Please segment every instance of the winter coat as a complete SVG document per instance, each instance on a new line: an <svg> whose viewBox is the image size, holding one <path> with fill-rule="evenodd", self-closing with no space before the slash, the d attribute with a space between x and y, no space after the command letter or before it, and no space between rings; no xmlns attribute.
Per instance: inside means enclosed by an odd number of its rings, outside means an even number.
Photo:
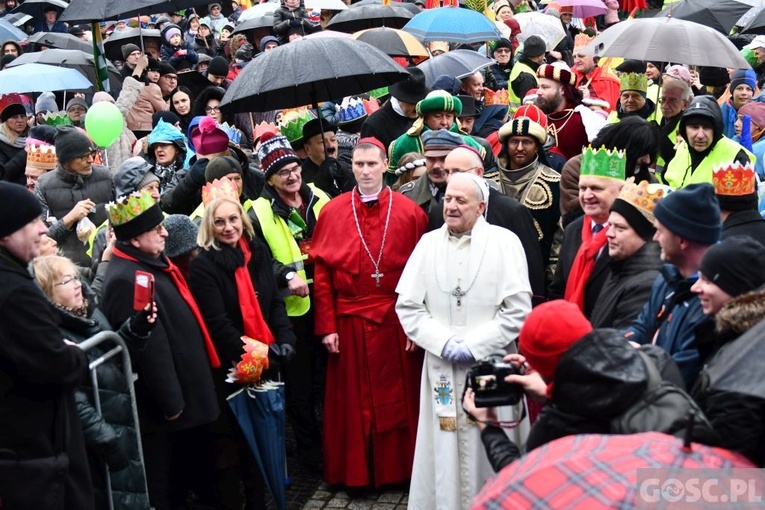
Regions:
<svg viewBox="0 0 765 510"><path fill-rule="evenodd" d="M107 148L107 159L109 168L112 173L116 173L122 163L131 157L133 152L133 147L137 140L135 135L127 126L127 119L130 114L144 87L143 83L130 76L123 80L122 87L115 103L122 114L123 118L123 129L121 134L117 141Z"/></svg>
<svg viewBox="0 0 765 510"><path fill-rule="evenodd" d="M12 145L5 140L1 132L0 135L0 164L0 180L22 185L26 185L25 171L27 155L24 145L25 138L21 137L17 140L16 145Z"/></svg>
<svg viewBox="0 0 765 510"><path fill-rule="evenodd" d="M355 177L351 170L344 168L336 158L327 158L319 168L309 157L302 161L302 178L304 183L312 183L332 198L351 190L356 186Z"/></svg>
<svg viewBox="0 0 765 510"><path fill-rule="evenodd" d="M760 467L765 467L765 399L751 395L730 391L717 389L707 373L715 368L722 355L736 352L737 346L751 342L765 334L765 289L760 289L737 297L725 304L715 317L715 330L710 343L703 345L699 345L705 365L693 389L692 394L717 432L720 439L719 446L738 452L746 456ZM748 376L742 373L743 378Z"/></svg>
<svg viewBox="0 0 765 510"><path fill-rule="evenodd" d="M115 509L137 510L149 508L146 483L138 445L138 441L127 377L117 356L100 365L97 370L98 388L101 410L99 415L93 403L92 386L89 380L76 392L77 409L83 429L93 481L96 501L99 508L106 508L106 488L104 479L104 461L109 463L112 495ZM67 339L78 344L102 331L112 331L111 327L102 312L93 306L91 301L89 318L81 318L51 304L54 315L59 319L62 332ZM137 360L149 337L136 336L129 328L128 321L123 324L118 333L126 343L132 354L132 360ZM104 354L114 345L106 343L86 351L91 362Z"/></svg>
<svg viewBox="0 0 765 510"><path fill-rule="evenodd" d="M223 365L230 366L230 362L239 360L244 351L240 337L245 333L234 273L235 269L244 263L244 256L241 250L222 245L220 250L211 249L203 250L190 264L189 285L204 317ZM247 267L253 282L261 312L272 333L277 344L289 343L294 347L296 339L290 328L284 301L279 292L273 271L271 255L266 244L254 237L250 242L252 257Z"/></svg>
<svg viewBox="0 0 765 510"><path fill-rule="evenodd" d="M756 209L752 210L732 212L723 222L723 227L721 237L722 240L735 236L746 235L751 237L765 246L765 220Z"/></svg>
<svg viewBox="0 0 765 510"><path fill-rule="evenodd" d="M192 49L198 54L205 54L213 57L223 54L223 44L215 40L214 34L211 34L205 37L196 36Z"/></svg>
<svg viewBox="0 0 765 510"><path fill-rule="evenodd" d="M492 64L489 68L487 83L487 87L494 91L498 91L507 89L509 76L512 69L512 60L504 66L498 63Z"/></svg>
<svg viewBox="0 0 765 510"><path fill-rule="evenodd" d="M614 328L619 329L628 327L640 312L643 306L648 300L653 285L663 264L660 257L660 248L657 243L649 241L627 259L622 261L611 260L611 270L593 310L590 320L594 328Z"/></svg>
<svg viewBox="0 0 765 510"><path fill-rule="evenodd" d="M133 292L136 269L153 273L155 280L155 299L158 311L158 318L151 333L151 338L135 367L137 374L136 393L142 433L172 432L189 429L212 422L218 417L219 409L214 389L210 363L198 322L167 271L168 263L164 255L157 259L148 256L129 245L118 243L118 249L128 257L115 256L109 264L103 287L103 310L109 322L120 325L133 314ZM180 418L170 421L165 418L181 412Z"/></svg>
<svg viewBox="0 0 765 510"><path fill-rule="evenodd" d="M182 35L182 43L178 46L173 46L163 40L161 47L161 54L162 60L167 62L175 68L182 60L188 61L192 66L197 64L199 57L192 44L186 41ZM187 54L183 55L179 54L180 50L185 50Z"/></svg>
<svg viewBox="0 0 765 510"><path fill-rule="evenodd" d="M106 167L93 165L91 174L87 176L79 175L65 170L59 162L55 169L41 176L38 181L34 192L43 207L43 218L54 217L57 221L50 226L48 235L57 241L60 250L77 265L90 267L91 262L86 253L87 246L78 239L75 224L70 231L61 220L81 201L90 198L95 204L95 210L86 216L97 227L107 219L105 204L114 200L114 188L111 174Z"/></svg>
<svg viewBox="0 0 765 510"><path fill-rule="evenodd" d="M279 39L281 44L289 43L288 34L289 30L294 27L299 28L304 36L310 34L314 26L310 23L306 9L303 1L301 0L300 6L296 10L291 11L283 4L273 12L273 29L274 33ZM297 21L296 25L293 21Z"/></svg>
<svg viewBox="0 0 765 510"><path fill-rule="evenodd" d="M360 137L375 137L382 142L384 147L389 147L392 142L411 128L415 120L403 116L399 114L394 110L390 101L388 101L378 110L370 115L362 125Z"/></svg>
<svg viewBox="0 0 765 510"><path fill-rule="evenodd" d="M155 112L168 110L169 106L162 97L162 92L159 86L153 83L149 83L144 86L126 119L128 128L132 131L138 131L147 132L152 130L152 117Z"/></svg>
<svg viewBox="0 0 765 510"><path fill-rule="evenodd" d="M94 508L91 482L82 430L75 406L74 391L87 377L88 363L86 354L77 347L66 345L47 301L27 270L27 265L0 248L0 338L0 450L10 451L21 460L41 459L63 453L68 456L69 467L64 476L63 508L70 510L85 510ZM13 487L20 494L24 494L25 486ZM2 495L4 500L11 494L10 490ZM0 479L0 487L7 481ZM1 457L8 459L7 453Z"/></svg>

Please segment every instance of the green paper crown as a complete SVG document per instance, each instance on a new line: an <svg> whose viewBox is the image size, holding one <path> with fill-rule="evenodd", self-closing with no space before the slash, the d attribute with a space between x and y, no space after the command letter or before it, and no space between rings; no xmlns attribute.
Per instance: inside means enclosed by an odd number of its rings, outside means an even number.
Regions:
<svg viewBox="0 0 765 510"><path fill-rule="evenodd" d="M626 170L626 152L618 150L608 150L601 147L596 151L591 146L587 146L582 153L580 176L593 176L609 178L621 180L625 180Z"/></svg>
<svg viewBox="0 0 765 510"><path fill-rule="evenodd" d="M292 110L285 113L282 117L279 123L279 129L282 135L291 143L301 140L304 137L302 131L305 124L314 118L313 116L307 108L304 108L299 110Z"/></svg>
<svg viewBox="0 0 765 510"><path fill-rule="evenodd" d="M372 97L376 99L379 99L388 95L389 95L389 90L388 86L387 86L375 89L368 91L368 94Z"/></svg>
<svg viewBox="0 0 765 510"><path fill-rule="evenodd" d="M56 126L73 125L72 121L71 121L66 112L49 112L42 116L44 120L44 124L51 126Z"/></svg>
<svg viewBox="0 0 765 510"><path fill-rule="evenodd" d="M153 197L147 192L136 192L121 198L115 202L109 202L106 206L110 222L112 226L119 226L125 224L139 216L154 205L156 203Z"/></svg>
<svg viewBox="0 0 765 510"><path fill-rule="evenodd" d="M638 91L644 94L647 92L648 85L646 75L641 73L625 73L620 76L620 92L629 91Z"/></svg>

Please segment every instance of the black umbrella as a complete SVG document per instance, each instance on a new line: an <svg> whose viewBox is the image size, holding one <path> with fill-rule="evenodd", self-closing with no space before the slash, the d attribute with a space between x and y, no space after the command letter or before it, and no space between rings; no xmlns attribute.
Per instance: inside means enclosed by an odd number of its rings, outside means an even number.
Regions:
<svg viewBox="0 0 765 510"><path fill-rule="evenodd" d="M494 61L472 50L462 49L458 49L433 57L418 65L423 72L427 85L431 86L440 75L447 75L459 79L473 74L480 70L490 66Z"/></svg>
<svg viewBox="0 0 765 510"><path fill-rule="evenodd" d="M79 50L48 49L40 52L26 53L22 54L11 62L7 67L13 67L29 63L35 63L56 65L64 67L76 69L88 78L92 83L96 84L96 72L93 55ZM111 86L117 89L122 82L122 78L119 72L113 64L107 61L107 67Z"/></svg>
<svg viewBox="0 0 765 510"><path fill-rule="evenodd" d="M59 15L67 8L69 4L63 0L27 0L16 7L13 11L13 13L17 13L22 12L34 16L38 16L42 14L47 7L54 7Z"/></svg>
<svg viewBox="0 0 765 510"><path fill-rule="evenodd" d="M332 18L327 25L326 29L342 32L351 33L362 30L379 27L398 28L402 28L407 22L415 16L408 10L401 7L390 5L367 5L365 6L350 8L339 13Z"/></svg>
<svg viewBox="0 0 765 510"><path fill-rule="evenodd" d="M244 33L248 36L247 32L258 29L267 28L273 33L273 16L268 15L257 18L249 19L239 24L233 32L233 34Z"/></svg>
<svg viewBox="0 0 765 510"><path fill-rule="evenodd" d="M239 111L260 112L277 109L297 107L310 104L316 106L320 102L357 94L391 85L406 78L410 74L392 59L378 49L366 43L348 38L304 38L276 48L263 54L257 61L244 67L225 94L221 106Z"/></svg>
<svg viewBox="0 0 765 510"><path fill-rule="evenodd" d="M214 86L214 84L208 80L208 78L198 71L193 70L185 72L177 73L178 85L187 87L193 94L192 99L197 97L201 91L210 86Z"/></svg>
<svg viewBox="0 0 765 510"><path fill-rule="evenodd" d="M92 44L67 33L43 32L39 32L30 36L27 40L29 43L33 43L37 45L42 45L50 48L76 50L88 52L92 52Z"/></svg>
<svg viewBox="0 0 765 510"><path fill-rule="evenodd" d="M121 49L123 45L131 43L134 44L140 48L144 47L147 40L155 40L157 47L161 47L161 40L160 31L155 29L127 28L121 31L115 30L104 42L104 48L106 57L111 60L124 60ZM143 37L143 43L140 41Z"/></svg>
<svg viewBox="0 0 765 510"><path fill-rule="evenodd" d="M740 33L753 34L765 34L765 8L756 14L741 30Z"/></svg>
<svg viewBox="0 0 765 510"><path fill-rule="evenodd" d="M683 0L671 4L654 17L663 17L670 16L676 18L695 22L712 28L727 35L740 17L750 10L751 6L736 0Z"/></svg>
<svg viewBox="0 0 765 510"><path fill-rule="evenodd" d="M121 19L157 13L175 12L185 9L206 6L211 0L72 0L68 7L62 14L59 19L70 24L89 23L96 21Z"/></svg>
<svg viewBox="0 0 765 510"><path fill-rule="evenodd" d="M397 2L394 6L406 9L415 15L421 12L419 8L416 4L404 1L402 2ZM349 8L355 8L362 7L368 5L382 5L382 0L361 0L361 1L351 4Z"/></svg>

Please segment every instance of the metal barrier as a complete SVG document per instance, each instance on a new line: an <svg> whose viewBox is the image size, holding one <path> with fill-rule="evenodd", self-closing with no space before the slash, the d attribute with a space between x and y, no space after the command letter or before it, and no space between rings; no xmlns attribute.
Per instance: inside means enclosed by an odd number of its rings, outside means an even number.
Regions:
<svg viewBox="0 0 765 510"><path fill-rule="evenodd" d="M129 353L125 342L117 333L109 331L103 331L84 341L77 346L85 352L104 343L116 344L111 349L89 363L90 376L93 389L93 406L101 416L101 406L97 373L97 368L105 362L116 356L121 355L122 369L128 385L137 443L144 481L146 487L146 477L137 406L134 385L134 381L136 377L133 373ZM109 509L114 510L111 484L108 465L106 465L105 476Z"/></svg>

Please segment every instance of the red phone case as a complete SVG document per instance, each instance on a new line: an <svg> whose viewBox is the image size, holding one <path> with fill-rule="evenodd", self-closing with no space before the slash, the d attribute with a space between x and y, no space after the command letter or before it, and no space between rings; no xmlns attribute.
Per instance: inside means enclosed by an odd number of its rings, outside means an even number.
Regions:
<svg viewBox="0 0 765 510"><path fill-rule="evenodd" d="M143 310L146 306L146 305L154 301L154 290L155 282L153 274L141 270L135 272L134 297L133 307L135 311Z"/></svg>

